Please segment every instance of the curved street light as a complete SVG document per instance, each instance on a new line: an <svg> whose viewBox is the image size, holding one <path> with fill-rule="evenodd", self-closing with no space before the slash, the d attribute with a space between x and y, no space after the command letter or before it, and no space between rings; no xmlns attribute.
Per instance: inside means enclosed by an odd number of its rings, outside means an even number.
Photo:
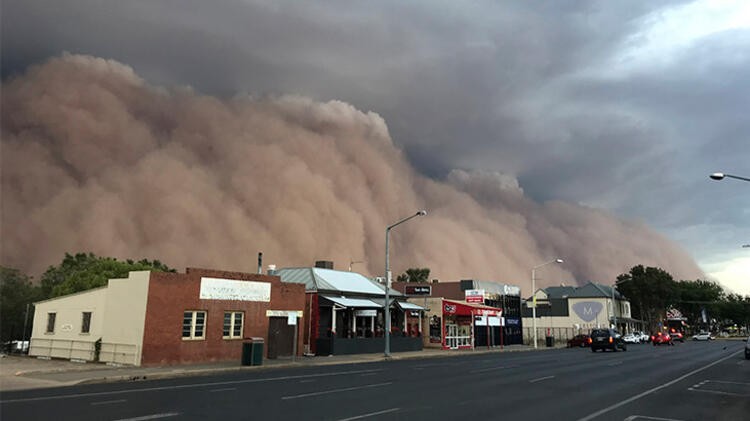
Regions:
<svg viewBox="0 0 750 421"><path fill-rule="evenodd" d="M715 172L717 173L714 173L709 176L711 179L719 181L724 179L725 178L732 178L750 182L750 178L743 177L724 173L720 172Z"/></svg>
<svg viewBox="0 0 750 421"><path fill-rule="evenodd" d="M385 315L384 313L385 321L385 347L384 354L387 359L391 356L390 349L390 300L389 291L391 283L391 275L389 261L389 234L391 229L413 218L420 216L425 216L428 212L425 210L418 210L415 214L400 220L386 228L385 251L385 275L386 279L385 290Z"/></svg>
<svg viewBox="0 0 750 421"><path fill-rule="evenodd" d="M554 263L564 263L563 259L558 258L536 266L532 268L532 300L533 304L532 309L533 338L534 342L534 348L537 349L537 340L536 317L536 302L535 279L535 270L547 265Z"/></svg>

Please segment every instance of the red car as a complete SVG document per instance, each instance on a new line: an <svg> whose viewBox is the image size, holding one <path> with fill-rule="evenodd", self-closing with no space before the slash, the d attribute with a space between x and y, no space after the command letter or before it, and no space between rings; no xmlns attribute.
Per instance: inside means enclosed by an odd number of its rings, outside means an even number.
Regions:
<svg viewBox="0 0 750 421"><path fill-rule="evenodd" d="M652 335L651 338L651 342L652 342L654 346L661 345L674 345L674 343L672 337L667 333L658 332L658 333Z"/></svg>
<svg viewBox="0 0 750 421"><path fill-rule="evenodd" d="M590 339L589 335L583 334L579 334L572 338L573 339L568 340L567 345L569 348L572 347L588 347L590 344Z"/></svg>

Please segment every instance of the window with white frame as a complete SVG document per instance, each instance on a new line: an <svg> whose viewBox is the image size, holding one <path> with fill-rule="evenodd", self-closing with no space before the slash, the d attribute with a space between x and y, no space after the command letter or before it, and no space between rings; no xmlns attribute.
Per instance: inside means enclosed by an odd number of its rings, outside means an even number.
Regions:
<svg viewBox="0 0 750 421"><path fill-rule="evenodd" d="M224 312L223 335L223 339L233 339L242 337L244 317L243 316L243 312Z"/></svg>
<svg viewBox="0 0 750 421"><path fill-rule="evenodd" d="M48 317L46 333L54 333L56 317L56 313L52 312L50 312L49 314L48 312Z"/></svg>
<svg viewBox="0 0 750 421"><path fill-rule="evenodd" d="M82 334L86 334L90 333L90 329L92 313L90 312L82 312L82 317L81 332Z"/></svg>
<svg viewBox="0 0 750 421"><path fill-rule="evenodd" d="M205 335L206 311L184 311L183 321L182 340L199 339L205 339Z"/></svg>

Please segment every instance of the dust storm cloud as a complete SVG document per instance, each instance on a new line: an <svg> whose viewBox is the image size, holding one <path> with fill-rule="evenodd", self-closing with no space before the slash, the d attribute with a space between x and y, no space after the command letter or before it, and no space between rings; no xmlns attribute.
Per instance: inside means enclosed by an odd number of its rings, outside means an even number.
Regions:
<svg viewBox="0 0 750 421"><path fill-rule="evenodd" d="M28 69L25 73L2 84L2 264L38 275L49 265L58 263L65 252L87 251L120 258L157 258L173 267L198 266L232 270L255 271L257 251L264 251L265 263L281 267L310 265L315 259L333 259L336 268L344 270L353 259L356 270L375 277L383 272L385 226L425 208L429 215L398 227L391 234L391 263L395 274L413 266L430 267L434 277L445 281L470 278L510 282L528 288L530 268L556 257L565 258L565 265L544 268L538 285L597 281L608 283L635 264L658 265L679 278L692 279L704 276L691 257L673 243L642 224L623 220L598 210L561 202L536 203L526 196L513 177L494 172L454 170L445 180L432 180L416 172L391 138L385 121L375 112L363 112L341 101L319 102L299 96L217 98L198 94L189 89L151 86L125 64L93 57L67 54Z"/></svg>

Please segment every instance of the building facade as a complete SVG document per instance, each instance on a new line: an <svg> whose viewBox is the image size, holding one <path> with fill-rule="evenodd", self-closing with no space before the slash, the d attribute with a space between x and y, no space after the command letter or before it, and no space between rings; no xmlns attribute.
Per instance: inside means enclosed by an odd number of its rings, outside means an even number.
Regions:
<svg viewBox="0 0 750 421"><path fill-rule="evenodd" d="M111 279L105 287L35 303L35 313L29 354L33 356L138 365L158 365L233 360L240 361L243 341L249 338L263 339L265 358L301 354L301 346L293 350L295 331L301 345L302 330L295 327L302 324L305 295L303 286L282 283L278 276L188 268L184 274L165 272L131 272L126 279Z"/></svg>

